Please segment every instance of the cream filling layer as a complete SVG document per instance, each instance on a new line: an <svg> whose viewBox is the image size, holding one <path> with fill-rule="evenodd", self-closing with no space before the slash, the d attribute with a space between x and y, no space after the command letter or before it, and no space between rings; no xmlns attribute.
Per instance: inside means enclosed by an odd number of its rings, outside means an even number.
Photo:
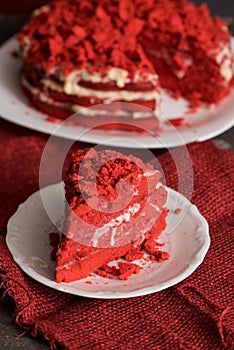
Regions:
<svg viewBox="0 0 234 350"><path fill-rule="evenodd" d="M97 98L103 100L103 103L108 103L114 101L122 100L127 101L142 100L146 101L155 100L156 104L159 100L160 96L158 92L154 90L145 92L143 91L138 91L136 92L124 90L114 91L107 91L97 90L86 88L72 82L65 84L64 88L59 84L49 79L42 79L41 82L44 86L52 90L71 95L83 96L93 98Z"/></svg>
<svg viewBox="0 0 234 350"><path fill-rule="evenodd" d="M75 113L83 111L82 112L85 116L90 117L96 116L97 114L105 116L110 114L109 110L94 109L95 105L91 107L86 107L81 105L57 101L48 96L48 95L36 87L32 86L23 75L21 81L24 87L33 95L38 95L39 100L46 103L57 106L61 108L68 108ZM159 117L158 110L158 105L156 105L156 110L152 112L150 109L146 109L141 112L136 112L132 111L131 116L134 119L139 119L151 117L152 115L155 117ZM120 117L129 117L129 113L122 110L117 110L113 112L113 116ZM160 94L159 97L160 100Z"/></svg>
<svg viewBox="0 0 234 350"><path fill-rule="evenodd" d="M216 57L216 61L220 66L220 73L227 82L228 82L232 79L233 73L232 65L233 61L233 55L229 47L225 45L222 48L218 53Z"/></svg>
<svg viewBox="0 0 234 350"><path fill-rule="evenodd" d="M118 227L125 222L129 222L133 216L135 214L139 211L140 207L141 207L139 203L135 203L132 207L128 208L124 214L119 216L112 220L108 223L103 226L102 228L96 229L92 242L93 243L93 247L97 247L99 239L104 235L109 232L110 228L111 230L111 246L114 246L115 242L115 235Z"/></svg>
<svg viewBox="0 0 234 350"><path fill-rule="evenodd" d="M140 207L141 207L139 203L135 203L132 207L128 208L124 214L112 220L101 228L97 229L95 232L94 237L92 241L93 247L97 247L99 239L104 235L109 233L110 231L110 245L113 246L115 245L115 238L117 231L118 227L125 222L129 222L134 214L135 214L139 211ZM154 170L152 171L146 172L145 171L144 176L148 177L153 175L159 172L158 170ZM161 208L160 208L150 201L150 205L158 212L161 212ZM161 182L158 182L155 188L156 190L160 188L160 187L164 187ZM145 234L149 229L148 226L144 231Z"/></svg>
<svg viewBox="0 0 234 350"><path fill-rule="evenodd" d="M93 83L102 83L115 82L115 84L120 88L122 88L128 83L132 81L128 78L128 73L126 70L118 68L112 68L108 70L106 75L104 77L100 72L96 72L90 73L87 69L83 69L72 72L67 76L60 75L60 80L64 82L64 90L65 90L67 94L69 90L72 95L72 91L75 91L75 87L78 83L80 81L85 81Z"/></svg>
<svg viewBox="0 0 234 350"><path fill-rule="evenodd" d="M60 102L54 100L48 96L43 92L36 87L30 84L24 76L22 76L21 81L22 85L33 95L38 95L40 101L53 105L55 105L59 107L68 107L74 111L74 112L78 112L85 108L86 107L77 104L73 104Z"/></svg>
<svg viewBox="0 0 234 350"><path fill-rule="evenodd" d="M220 73L227 82L230 82L232 78L233 74L232 66L232 62L231 59L225 59L221 66L220 71Z"/></svg>
<svg viewBox="0 0 234 350"><path fill-rule="evenodd" d="M121 68L114 67L110 69L103 75L99 72L94 72L90 73L86 68L72 72L67 76L60 75L60 80L64 82L65 86L69 91L75 88L72 86L76 86L79 81L85 81L95 83L106 83L115 82L117 87L122 88L127 84L132 82L134 83L145 82L149 82L154 86L158 85L158 77L157 73L153 74L137 71L132 81L131 80L127 71Z"/></svg>

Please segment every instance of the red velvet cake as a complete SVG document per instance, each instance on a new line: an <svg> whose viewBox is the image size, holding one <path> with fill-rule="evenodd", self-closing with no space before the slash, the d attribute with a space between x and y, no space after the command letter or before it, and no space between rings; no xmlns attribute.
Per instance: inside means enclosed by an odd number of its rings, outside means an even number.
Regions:
<svg viewBox="0 0 234 350"><path fill-rule="evenodd" d="M153 169L152 165L143 163L140 159L132 156L125 156L119 152L104 150L98 152L93 149L79 150L72 155L70 167L65 180L65 189L67 204L62 236L57 254L56 275L56 282L69 282L83 278L98 269L103 267L102 274L109 273L111 268L106 266L110 262L121 257L128 261L139 259L143 256L142 249L146 250L159 261L168 259L167 253L161 254L156 240L165 228L168 210L164 207L167 197L167 192L160 182L161 173ZM141 269L129 263L119 265L119 270L120 278L125 279L132 273L138 273Z"/></svg>
<svg viewBox="0 0 234 350"><path fill-rule="evenodd" d="M233 75L232 68L231 37L226 23L217 17L211 18L206 5L196 6L186 0L118 0L113 2L108 0L97 1L59 0L51 3L35 11L29 23L24 26L18 36L22 52L23 62L22 84L31 101L35 106L48 114L64 119L76 112L98 104L104 104L101 110L85 113L81 124L90 126L92 117L98 118L100 122L108 122L110 114L106 105L114 101L133 103L149 107L155 116L159 116L160 86L167 89L176 97L183 96L188 99L193 106L197 106L201 103L217 103L230 92L230 82ZM134 120L152 118L152 113L141 114L133 111L130 116L123 105L123 114L112 114L115 122L130 122Z"/></svg>

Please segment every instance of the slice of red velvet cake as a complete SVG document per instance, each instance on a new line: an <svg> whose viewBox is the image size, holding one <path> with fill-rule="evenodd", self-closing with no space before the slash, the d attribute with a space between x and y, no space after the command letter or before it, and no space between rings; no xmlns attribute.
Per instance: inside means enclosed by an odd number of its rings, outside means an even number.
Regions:
<svg viewBox="0 0 234 350"><path fill-rule="evenodd" d="M143 163L140 159L130 156L125 156L118 152L107 150L97 152L93 149L80 150L73 154L68 174L65 180L66 197L68 204L66 210L62 237L57 254L56 275L57 282L69 282L86 277L92 272L114 260L123 257L130 262L142 256L141 250L144 248L157 257L156 249L157 245L155 241L166 227L166 219L168 211L164 206L167 198L167 192L160 182L161 173L153 169L152 165ZM169 257L165 255L165 260Z"/></svg>
<svg viewBox="0 0 234 350"><path fill-rule="evenodd" d="M109 113L107 105L113 102L126 102L149 107L155 116L159 116L160 86L166 88L176 97L181 95L188 99L193 106L197 106L201 103L217 103L230 92L230 82L233 75L232 68L231 37L225 22L216 17L212 19L205 5L198 7L186 0L119 0L112 2L108 0L98 1L59 0L54 1L35 11L29 23L25 25L18 36L22 52L23 63L22 84L31 101L35 106L48 114L64 119L76 112L83 111L84 108L102 104L102 108L80 114L80 123L85 126L92 126L93 120L97 120L101 123L115 121L135 124L152 117L152 113L129 113L128 107L122 105L122 113Z"/></svg>

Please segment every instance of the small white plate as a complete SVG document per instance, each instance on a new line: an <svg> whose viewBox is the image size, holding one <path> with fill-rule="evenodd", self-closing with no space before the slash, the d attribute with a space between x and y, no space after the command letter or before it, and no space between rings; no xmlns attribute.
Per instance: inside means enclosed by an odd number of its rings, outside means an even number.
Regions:
<svg viewBox="0 0 234 350"><path fill-rule="evenodd" d="M13 51L19 50L18 44L15 38L10 38L0 49L0 94L1 98L0 111L0 115L5 119L16 124L49 134L55 133L58 136L74 140L79 140L85 142L99 144L104 142L106 145L136 148L136 142L138 148L163 148L179 146L196 141L203 141L214 137L224 132L233 126L234 103L234 92L223 101L219 107L212 109L200 108L197 113L189 115L183 114L187 109L187 103L184 99L176 100L172 98L163 91L162 106L162 115L171 117L169 119L184 117L189 126L177 128L167 125L163 125L163 129L158 138L147 134L141 134L133 132L107 132L104 130L93 130L88 133L86 128L66 125L59 126L55 123L47 120L47 116L30 107L27 99L20 84L20 71L22 64L21 60L17 59L12 56Z"/></svg>
<svg viewBox="0 0 234 350"><path fill-rule="evenodd" d="M207 222L198 211L196 207L189 202L186 198L174 190L167 188L168 192L168 200L166 205L170 210L167 221L168 225L166 231L160 236L160 241L167 242L163 249L170 253L170 259L161 263L153 261L146 264L139 274L132 276L128 281L123 281L116 279L107 279L94 274L90 277L75 282L58 284L55 280L55 263L50 258L50 254L51 248L49 244L48 233L53 230L53 226L46 212L42 203L41 196L48 197L54 207L53 212L56 212L56 206L60 212L59 200L60 196L61 184L56 184L45 188L31 195L24 203L20 205L17 211L8 222L6 242L9 249L15 261L22 269L27 274L43 284L58 290L76 295L97 298L109 299L134 297L148 294L162 290L171 286L181 281L190 275L202 262L206 254L209 247L210 241ZM179 207L183 211L179 214L175 214L175 209ZM136 263L142 264L142 260ZM62 217L57 217L58 221Z"/></svg>

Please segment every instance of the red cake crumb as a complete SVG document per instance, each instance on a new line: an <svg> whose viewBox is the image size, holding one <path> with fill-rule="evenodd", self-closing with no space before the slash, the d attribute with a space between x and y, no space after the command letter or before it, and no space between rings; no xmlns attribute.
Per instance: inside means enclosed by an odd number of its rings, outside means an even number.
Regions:
<svg viewBox="0 0 234 350"><path fill-rule="evenodd" d="M146 244L144 245L147 252L154 256L156 261L161 262L169 259L169 254L167 252L163 251L162 252L159 248L158 249L159 245L154 239L149 239L148 242L144 243ZM150 259L152 260L151 256Z"/></svg>
<svg viewBox="0 0 234 350"><path fill-rule="evenodd" d="M185 121L185 119L183 118L178 118L176 119L170 119L168 120L168 124L172 124L174 126L180 126L184 125Z"/></svg>
<svg viewBox="0 0 234 350"><path fill-rule="evenodd" d="M99 267L99 269L95 271L97 275L102 276L100 277L106 278L113 279L113 278L110 273L105 272L107 271L101 270Z"/></svg>
<svg viewBox="0 0 234 350"><path fill-rule="evenodd" d="M118 262L118 268L117 268L114 266L105 265L97 271L97 275L98 274L103 277L110 278L112 277L110 276L119 276L117 277L121 280L127 280L134 274L135 274L139 273L142 268L139 265L132 263L121 261L122 262Z"/></svg>
<svg viewBox="0 0 234 350"><path fill-rule="evenodd" d="M144 256L144 254L141 250L140 252L141 248L142 247L137 247L139 248L133 248L125 255L125 259L128 261L139 260L143 258Z"/></svg>
<svg viewBox="0 0 234 350"><path fill-rule="evenodd" d="M106 272L111 274L115 276L119 275L119 269L114 266L105 265L101 268L100 269L105 271L106 271Z"/></svg>
<svg viewBox="0 0 234 350"><path fill-rule="evenodd" d="M132 77L140 65L143 69L150 70L153 74L153 68L151 64L147 59L141 47L137 42L136 37L142 30L145 24L143 20L134 17L130 18L128 12L128 22L127 27L128 37L120 30L124 22L121 12L118 15L118 7L115 6L107 8L106 4L96 6L95 2L90 2L82 3L62 0L60 1L54 1L49 5L50 15L49 21L43 7L39 14L32 17L29 23L24 26L21 32L17 37L23 46L25 35L32 43L38 35L42 39L33 45L30 49L25 61L31 64L37 64L42 62L43 69L49 73L54 66L61 67L66 76L74 70L74 66L78 69L85 67L89 64L91 70L97 70L102 73L106 73L106 67L112 66L126 68ZM134 13L134 6L131 2L128 7L132 9L131 12ZM117 19L112 21L113 16ZM54 26L50 25L54 22Z"/></svg>
<svg viewBox="0 0 234 350"><path fill-rule="evenodd" d="M165 246L165 242L160 243L160 242L155 241L155 246L160 246L161 247Z"/></svg>
<svg viewBox="0 0 234 350"><path fill-rule="evenodd" d="M87 281L84 283L89 284L90 284L91 286L92 282L93 281Z"/></svg>
<svg viewBox="0 0 234 350"><path fill-rule="evenodd" d="M155 257L156 261L161 262L163 262L165 260L169 260L170 256L168 252L157 250L159 251L155 252Z"/></svg>
<svg viewBox="0 0 234 350"><path fill-rule="evenodd" d="M175 214L177 214L177 215L181 213L182 212L182 208L178 208L175 210Z"/></svg>
<svg viewBox="0 0 234 350"><path fill-rule="evenodd" d="M127 280L134 274L138 274L142 268L138 265L133 263L125 262L119 262L118 264L120 272L119 279L122 280Z"/></svg>
<svg viewBox="0 0 234 350"><path fill-rule="evenodd" d="M233 76L230 83L233 88L234 86L234 76ZM233 60L234 60L234 59L233 58Z"/></svg>
<svg viewBox="0 0 234 350"><path fill-rule="evenodd" d="M53 116L47 116L46 120L49 122L56 123L57 124L61 124L62 122L62 120L58 118L56 118Z"/></svg>
<svg viewBox="0 0 234 350"><path fill-rule="evenodd" d="M200 106L201 105L195 106L193 104L193 107L190 103L190 105L186 112L185 113L186 115L195 114L198 110Z"/></svg>

